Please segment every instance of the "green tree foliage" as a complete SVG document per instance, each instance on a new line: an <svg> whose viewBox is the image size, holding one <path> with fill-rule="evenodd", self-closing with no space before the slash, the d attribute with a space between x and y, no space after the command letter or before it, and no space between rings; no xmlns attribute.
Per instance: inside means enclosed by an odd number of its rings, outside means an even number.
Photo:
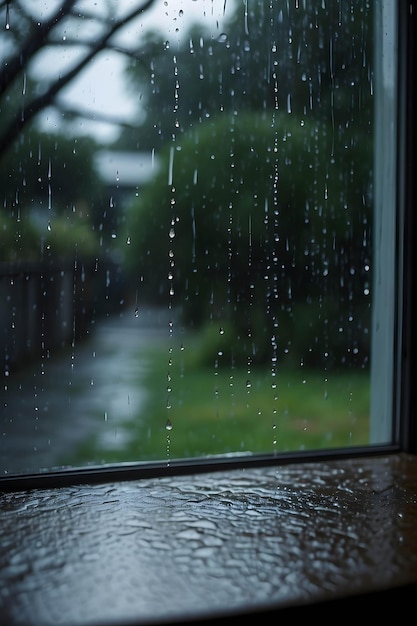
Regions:
<svg viewBox="0 0 417 626"><path fill-rule="evenodd" d="M167 297L172 287L172 299L182 310L185 323L228 325L234 353L261 361L288 352L298 361L336 365L366 364L369 349L372 212L373 65L372 18L373 4L365 0L356 2L309 0L295 4L277 0L270 3L238 3L220 35L196 28L175 46L152 33L129 70L129 81L142 107L138 131L122 134L119 146L156 150L162 159L158 176L141 191L129 214L127 263L140 294L147 298ZM209 329L208 343L215 357L218 345Z"/></svg>
<svg viewBox="0 0 417 626"><path fill-rule="evenodd" d="M1 160L0 183L3 194L3 205L0 217L3 242L0 258L4 261L39 260L51 254L55 257L71 258L96 255L99 248L99 235L98 228L99 214L103 212L102 187L94 168L93 161L95 142L88 138L67 138L61 135L43 133L32 127L24 130L19 140L6 151Z"/></svg>
<svg viewBox="0 0 417 626"><path fill-rule="evenodd" d="M306 122L286 113L273 116L248 112L239 115L221 115L184 134L181 141L164 148L158 173L132 206L128 218L127 266L141 298L175 303L181 309L184 322L200 327L210 320L233 330L233 337L249 349L254 360L264 360L271 356L271 338L279 336L281 350L297 343L296 353L316 361L324 355L325 347L313 343L321 336L327 337L333 359L342 359L353 339L339 330L348 324L348 316L368 306L363 292L369 249L366 240L371 207L368 201L370 174L365 165L369 163L369 142L358 142L346 148L342 138L335 137L331 125L317 121ZM363 345L364 339L359 329L356 341Z"/></svg>
<svg viewBox="0 0 417 626"><path fill-rule="evenodd" d="M166 142L178 137L192 127L224 111L230 112L244 110L270 111L277 108L304 117L312 117L330 123L336 132L363 133L372 136L373 3L366 0L324 2L315 0L296 3L283 0L268 2L236 2L222 32L196 27L178 41L167 41L158 33L149 33L135 54L128 71L127 82L140 107L137 129L123 131L118 145L126 148L146 150L159 149Z"/></svg>
<svg viewBox="0 0 417 626"><path fill-rule="evenodd" d="M31 205L35 204L61 212L72 207L77 199L93 197L98 193L100 182L94 168L93 158L96 147L95 141L87 137L77 138L68 138L60 134L49 134L33 129L22 133L19 141L10 148L1 160L0 183L4 195L3 206L12 207L18 204L29 209Z"/></svg>

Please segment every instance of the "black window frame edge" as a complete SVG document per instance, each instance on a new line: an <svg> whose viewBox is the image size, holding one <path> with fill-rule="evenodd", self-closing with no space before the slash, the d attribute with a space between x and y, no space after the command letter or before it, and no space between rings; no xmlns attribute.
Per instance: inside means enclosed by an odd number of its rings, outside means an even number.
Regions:
<svg viewBox="0 0 417 626"><path fill-rule="evenodd" d="M398 314L400 321L398 325L399 333L398 339L400 355L396 358L398 365L396 374L395 387L398 395L394 410L399 426L398 437L400 449L411 454L417 454L417 387L413 380L413 362L417 349L417 327L415 321L417 317L417 292L415 288L417 277L417 220L416 211L417 195L416 158L417 126L415 116L417 98L416 97L416 42L417 0L399 3L398 38L398 100L399 104L398 119L398 206L401 224L398 245L401 252L399 262L402 266L397 270L397 278L401 283L403 291L398 298L399 306Z"/></svg>
<svg viewBox="0 0 417 626"><path fill-rule="evenodd" d="M397 221L396 296L396 318L393 414L393 445L373 445L361 447L299 451L269 455L223 455L200 458L173 459L169 461L139 462L70 468L60 468L32 474L6 474L0 477L0 492L25 491L33 489L58 488L74 485L95 484L190 474L196 474L254 467L262 467L301 463L322 462L364 457L383 456L399 453L417 455L417 385L413 383L413 357L417 352L417 326L414 322L417 317L417 290L413 288L417 274L417 176L415 171L417 138L415 114L416 106L416 16L417 0L398 2L398 48L397 71L398 80L397 159L397 209L399 217Z"/></svg>

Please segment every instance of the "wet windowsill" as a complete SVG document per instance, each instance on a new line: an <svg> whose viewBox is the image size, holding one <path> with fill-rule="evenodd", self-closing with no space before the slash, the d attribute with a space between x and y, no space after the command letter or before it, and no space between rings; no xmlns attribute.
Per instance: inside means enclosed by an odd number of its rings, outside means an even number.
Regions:
<svg viewBox="0 0 417 626"><path fill-rule="evenodd" d="M2 493L0 497L0 621L11 626L58 624L72 626L161 623L248 614L268 616L297 607L319 606L339 610L344 599L343 612L357 610L356 598L368 598L376 608L392 601L391 592L398 591L402 607L405 599L414 601L417 584L417 456L394 454L383 456L250 468L168 477Z"/></svg>

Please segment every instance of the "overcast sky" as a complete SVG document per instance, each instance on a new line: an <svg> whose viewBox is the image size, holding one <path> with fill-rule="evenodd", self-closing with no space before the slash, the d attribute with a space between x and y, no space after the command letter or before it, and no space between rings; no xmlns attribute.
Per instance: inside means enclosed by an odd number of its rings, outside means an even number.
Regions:
<svg viewBox="0 0 417 626"><path fill-rule="evenodd" d="M100 55L64 92L66 100L72 106L114 116L131 116L137 110L137 106L125 89L123 75L125 60L122 55L107 52ZM124 31L124 37L138 41L146 30L156 29L163 33L170 42L170 48L174 51L176 42L187 33L192 23L202 22L214 38L222 32L222 22L229 14L234 3L230 0L227 4L224 0L155 0L154 6L144 13L142 17ZM93 133L103 141L109 141L115 137L114 127L102 123L82 121L77 131ZM112 0L115 4L115 11L120 15L129 11L132 6L136 6L138 0ZM68 61L69 53L63 46L61 62ZM52 118L49 111L46 124L56 124L57 120ZM85 0L85 6L96 4L93 0ZM54 54L55 67L57 62L55 49Z"/></svg>

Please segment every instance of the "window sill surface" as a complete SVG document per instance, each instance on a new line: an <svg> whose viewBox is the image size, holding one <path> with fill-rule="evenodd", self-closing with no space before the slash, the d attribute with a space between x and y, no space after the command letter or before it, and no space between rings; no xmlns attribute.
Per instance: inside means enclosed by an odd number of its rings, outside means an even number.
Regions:
<svg viewBox="0 0 417 626"><path fill-rule="evenodd" d="M380 592L378 603L393 589L417 589L417 456L402 454L241 469L151 479L14 492L0 494L0 622L10 625L74 625L167 623L226 617L244 613L254 615L346 599L353 608L352 598Z"/></svg>

